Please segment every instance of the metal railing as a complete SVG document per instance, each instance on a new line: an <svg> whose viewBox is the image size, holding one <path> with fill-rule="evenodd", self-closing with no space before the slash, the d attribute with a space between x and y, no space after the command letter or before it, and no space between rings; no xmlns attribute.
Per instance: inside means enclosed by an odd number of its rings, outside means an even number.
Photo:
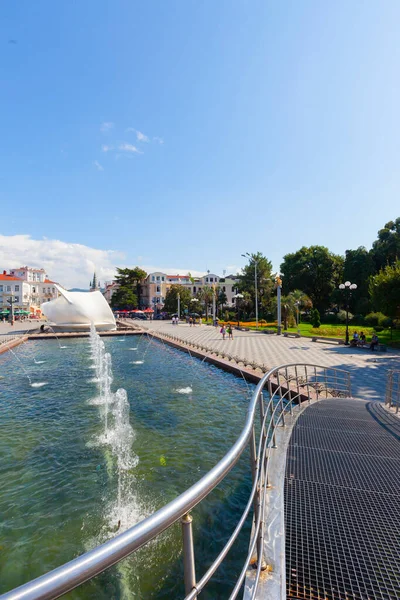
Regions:
<svg viewBox="0 0 400 600"><path fill-rule="evenodd" d="M204 588L230 551L249 514L253 514L253 525L249 547L240 576L229 596L230 600L236 598L241 590L250 565L257 568L252 584L251 598L255 598L262 571L267 567L264 557L263 543L268 526L268 499L270 475L271 453L276 446L279 428L284 428L287 418L298 410L296 405L330 397L351 397L350 374L342 370L315 365L299 364L289 364L272 369L260 380L250 400L244 426L237 440L224 457L203 477L175 499L133 527L109 541L54 570L1 596L1 600L48 600L57 598L97 575L137 550L175 523L180 520L182 527L185 594L185 600L194 600ZM191 511L217 486L233 468L248 447L250 448L252 483L252 489L246 505L230 538L208 569L199 579L196 574Z"/></svg>
<svg viewBox="0 0 400 600"><path fill-rule="evenodd" d="M11 334L5 333L7 334L0 334L0 347L2 347L5 345L7 345L13 341L24 337L25 335L24 333L20 334Z"/></svg>
<svg viewBox="0 0 400 600"><path fill-rule="evenodd" d="M385 405L395 409L395 412L398 413L400 405L400 370L390 370L388 373L386 389L385 401Z"/></svg>

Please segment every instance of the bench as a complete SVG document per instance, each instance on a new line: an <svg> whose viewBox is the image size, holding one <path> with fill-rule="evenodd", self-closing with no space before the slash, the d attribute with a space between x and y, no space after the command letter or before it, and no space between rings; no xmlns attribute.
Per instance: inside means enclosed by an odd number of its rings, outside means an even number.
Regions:
<svg viewBox="0 0 400 600"><path fill-rule="evenodd" d="M368 343L362 346L353 346L351 347L359 349L364 350L368 350L372 352L376 350L370 350L370 343ZM387 352L387 346L383 344L378 343L378 345L376 349L377 352Z"/></svg>
<svg viewBox="0 0 400 600"><path fill-rule="evenodd" d="M341 339L337 338L332 338L315 336L313 337L312 338L312 342L322 341L323 342L334 343L341 344L345 344L345 341Z"/></svg>
<svg viewBox="0 0 400 600"><path fill-rule="evenodd" d="M284 331L283 334L284 337L290 337L299 338L302 336L299 333Z"/></svg>

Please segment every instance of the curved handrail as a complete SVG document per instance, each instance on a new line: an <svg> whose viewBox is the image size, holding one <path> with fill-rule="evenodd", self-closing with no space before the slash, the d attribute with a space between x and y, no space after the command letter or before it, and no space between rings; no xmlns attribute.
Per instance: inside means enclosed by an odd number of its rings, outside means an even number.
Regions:
<svg viewBox="0 0 400 600"><path fill-rule="evenodd" d="M249 501L239 523L227 544L193 591L187 593L186 599L195 598L199 590L203 588L220 564L232 545L250 509L259 480L260 473L267 478L265 467L260 471L260 458L263 465L268 444L268 436L284 417L285 408L282 401L286 395L290 400L287 405L292 410L293 399L307 398L307 394L300 393L297 369L303 366L307 374L307 368L329 370L346 375L347 386L349 386L349 375L347 371L325 366L303 363L290 363L273 368L264 375L257 385L248 407L244 426L238 438L231 448L215 466L199 480L176 498L154 513L123 533L63 565L15 589L0 596L0 600L52 600L71 590L107 569L141 547L161 533L188 513L216 487L233 468L250 442L250 449L255 451L254 426L254 419L257 407L267 382L269 384L270 398L267 408L271 407L271 419L264 437L260 436L258 448L254 458L253 486ZM292 367L296 367L297 393L290 386L291 379L286 376L285 381L288 385L284 395L280 394L279 400L282 410L279 416L278 404L272 409L276 394L276 390L272 393L272 377L277 374L282 370L288 371ZM250 546L250 555L256 544L255 536L258 535L261 521L261 511L256 516L256 531ZM265 426L268 412L264 412L263 400L262 407L261 432L265 431ZM308 400L311 392L308 386ZM283 391L280 383L277 388ZM261 569L259 564L258 577ZM307 381L307 386L313 385ZM278 421L274 422L277 414ZM318 389L316 393L318 399Z"/></svg>

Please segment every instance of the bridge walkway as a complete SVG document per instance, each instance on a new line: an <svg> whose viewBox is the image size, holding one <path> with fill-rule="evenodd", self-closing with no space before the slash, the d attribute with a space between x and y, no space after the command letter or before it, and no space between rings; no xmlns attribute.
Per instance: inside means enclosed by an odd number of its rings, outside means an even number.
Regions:
<svg viewBox="0 0 400 600"><path fill-rule="evenodd" d="M291 599L323 600L398 600L400 596L400 419L386 411L380 402L336 398L322 401L307 408L299 417L294 427L287 452L285 483L286 571L287 597Z"/></svg>

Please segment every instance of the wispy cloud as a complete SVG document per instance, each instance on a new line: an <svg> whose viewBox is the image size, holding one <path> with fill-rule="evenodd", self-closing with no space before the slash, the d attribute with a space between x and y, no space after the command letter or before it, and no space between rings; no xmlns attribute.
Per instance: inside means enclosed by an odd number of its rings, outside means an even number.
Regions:
<svg viewBox="0 0 400 600"><path fill-rule="evenodd" d="M86 289L95 271L102 284L106 280L112 280L115 274L115 264L126 266L125 256L121 253L110 250L105 250L74 243L70 243L53 239L32 239L30 235L22 234L10 236L0 235L0 263L3 269L18 268L21 264L39 268L44 268L51 279L58 282L68 288L79 287Z"/></svg>
<svg viewBox="0 0 400 600"><path fill-rule="evenodd" d="M153 140L161 145L165 143L164 142L163 138L157 137L159 136L155 136L154 138L153 136Z"/></svg>
<svg viewBox="0 0 400 600"><path fill-rule="evenodd" d="M123 152L136 153L142 154L142 152L137 148L133 145L125 142L125 143L120 144L118 149Z"/></svg>
<svg viewBox="0 0 400 600"><path fill-rule="evenodd" d="M136 131L136 136L138 141L145 142L149 142L149 140L148 136L147 136L141 132L140 131Z"/></svg>
<svg viewBox="0 0 400 600"><path fill-rule="evenodd" d="M104 169L102 165L96 160L94 162L93 160L93 165L95 166L98 171L103 171Z"/></svg>
<svg viewBox="0 0 400 600"><path fill-rule="evenodd" d="M126 129L126 132L132 132L136 134L136 137L138 141L142 142L146 142L146 143L150 141L149 137L143 133L136 129L132 127L130 127Z"/></svg>
<svg viewBox="0 0 400 600"><path fill-rule="evenodd" d="M103 152L107 152L112 150L114 149L113 146L111 146L103 144L102 146L102 150Z"/></svg>
<svg viewBox="0 0 400 600"><path fill-rule="evenodd" d="M101 124L100 131L104 133L105 133L113 129L114 127L114 123L112 122L104 122Z"/></svg>

